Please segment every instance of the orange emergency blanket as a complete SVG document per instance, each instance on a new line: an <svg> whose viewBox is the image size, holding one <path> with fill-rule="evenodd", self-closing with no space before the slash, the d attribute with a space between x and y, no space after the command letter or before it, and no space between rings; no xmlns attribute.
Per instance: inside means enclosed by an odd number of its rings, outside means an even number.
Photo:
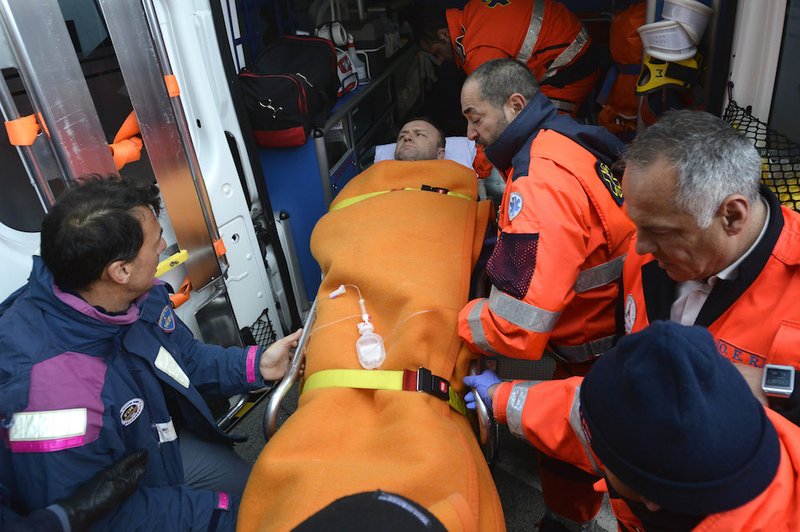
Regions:
<svg viewBox="0 0 800 532"><path fill-rule="evenodd" d="M330 211L317 223L311 238L312 251L325 275L318 294L317 315L306 353L305 376L327 369L360 369L355 348L360 317L357 293L351 288L334 300L327 295L343 284L358 285L376 332L383 337L387 354L381 370L415 369L422 366L449 380L463 395L462 379L473 356L457 337L457 315L467 301L471 272L480 251L490 210L489 202L476 202L477 182L474 171L449 160L429 161L385 161L377 163L352 180L335 198ZM253 469L241 505L237 530L288 530L338 498L355 493L379 489L403 495L428 508L450 530L491 531L505 528L499 497L469 421L441 399L422 392L325 387L302 392L297 409L265 446ZM420 190L424 185L449 190L449 194Z"/></svg>

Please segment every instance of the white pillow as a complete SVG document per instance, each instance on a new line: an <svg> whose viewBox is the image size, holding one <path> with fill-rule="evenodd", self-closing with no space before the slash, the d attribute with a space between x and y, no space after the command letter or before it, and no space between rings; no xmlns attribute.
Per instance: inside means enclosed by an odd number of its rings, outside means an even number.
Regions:
<svg viewBox="0 0 800 532"><path fill-rule="evenodd" d="M446 137L445 148L445 158L459 163L472 169L472 164L476 154L475 142L465 137ZM393 160L396 147L395 143L390 144L378 145L375 148L375 153L374 162L378 162L384 160Z"/></svg>

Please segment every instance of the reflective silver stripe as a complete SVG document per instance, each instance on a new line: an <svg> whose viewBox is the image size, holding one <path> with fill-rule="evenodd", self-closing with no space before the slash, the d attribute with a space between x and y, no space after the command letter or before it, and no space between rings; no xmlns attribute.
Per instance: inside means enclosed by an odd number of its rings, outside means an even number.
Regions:
<svg viewBox="0 0 800 532"><path fill-rule="evenodd" d="M544 333L552 331L561 313L557 312L548 311L520 301L502 292L495 287L492 287L489 299L489 304L490 308L494 313L517 326L529 331L534 332Z"/></svg>
<svg viewBox="0 0 800 532"><path fill-rule="evenodd" d="M522 425L522 415L529 388L542 381L527 381L514 384L507 403L506 412L506 419L507 425L511 433L518 438L525 439L524 431Z"/></svg>
<svg viewBox="0 0 800 532"><path fill-rule="evenodd" d="M580 417L580 386L576 387L569 418L570 425L577 437L583 447L584 451L596 473L601 476L605 476L605 472L599 467L592 454L589 436L584 429Z"/></svg>
<svg viewBox="0 0 800 532"><path fill-rule="evenodd" d="M608 262L601 264L580 272L574 287L575 293L581 293L613 282L617 280L621 277L623 269L623 265L626 255L624 254L615 258Z"/></svg>
<svg viewBox="0 0 800 532"><path fill-rule="evenodd" d="M22 412L14 413L8 435L10 442L35 441L60 439L86 435L88 415L86 407L60 410Z"/></svg>
<svg viewBox="0 0 800 532"><path fill-rule="evenodd" d="M576 107L575 103L564 100L560 100L555 98L549 98L550 100L556 108L562 111L570 113L574 111Z"/></svg>
<svg viewBox="0 0 800 532"><path fill-rule="evenodd" d="M156 423L153 425L158 435L159 439L159 443L164 443L173 441L178 438L172 419L167 422L163 423Z"/></svg>
<svg viewBox="0 0 800 532"><path fill-rule="evenodd" d="M611 349L614 337L612 335L574 346L552 346L551 351L557 358L569 363L578 363L590 361L602 355L607 351Z"/></svg>
<svg viewBox="0 0 800 532"><path fill-rule="evenodd" d="M535 0L533 7L530 23L521 47L515 58L526 65L532 54L542 26L544 13L544 0Z"/></svg>
<svg viewBox="0 0 800 532"><path fill-rule="evenodd" d="M556 74L560 68L568 64L578 55L589 39L588 33L582 26L580 31L571 44L555 59L539 81L542 81Z"/></svg>
<svg viewBox="0 0 800 532"><path fill-rule="evenodd" d="M473 341L477 348L483 352L493 356L500 356L500 354L493 349L486 337L480 317L482 310L489 301L485 299L482 299L474 305L469 314L467 319Z"/></svg>
<svg viewBox="0 0 800 532"><path fill-rule="evenodd" d="M189 388L190 381L188 377L174 358L163 346L160 346L159 351L154 362L155 367L159 369L168 375L185 388Z"/></svg>

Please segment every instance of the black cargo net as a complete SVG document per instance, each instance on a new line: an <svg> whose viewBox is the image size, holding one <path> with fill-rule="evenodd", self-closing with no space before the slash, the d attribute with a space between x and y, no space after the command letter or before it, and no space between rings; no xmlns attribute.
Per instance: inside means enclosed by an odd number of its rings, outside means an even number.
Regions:
<svg viewBox="0 0 800 532"><path fill-rule="evenodd" d="M782 204L796 211L800 211L800 145L782 134L770 129L767 125L751 114L751 107L742 108L731 97L724 112L723 119L729 123L753 142L762 159L762 182L778 196Z"/></svg>
<svg viewBox="0 0 800 532"><path fill-rule="evenodd" d="M276 332L268 314L268 310L266 308L249 329L256 344L262 347L267 347L276 341L277 337Z"/></svg>

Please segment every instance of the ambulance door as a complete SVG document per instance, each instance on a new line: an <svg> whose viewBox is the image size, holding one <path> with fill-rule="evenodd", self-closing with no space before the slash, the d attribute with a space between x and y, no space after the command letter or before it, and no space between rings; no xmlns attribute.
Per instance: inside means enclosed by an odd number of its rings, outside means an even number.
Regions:
<svg viewBox="0 0 800 532"><path fill-rule="evenodd" d="M161 221L168 247L161 259L186 249L189 258L161 277L176 290L187 285L188 300L175 310L200 339L225 345L268 344L284 334L272 285L285 292L280 276L268 276L262 248L279 246L274 230L260 241L253 224L253 214L263 211L258 197L246 192L245 161L235 161L229 143L232 128L241 137L238 125L223 125L220 115L232 102L223 79L215 79L220 59L208 2L133 0L0 0L0 59L3 70L0 100L9 133L0 143L1 180L5 192L0 197L0 251L5 259L0 265L0 297L4 297L23 284L30 269L30 257L38 248L38 228L44 215L60 193L84 173L110 175L118 172L109 146L126 117L134 110L144 147L139 161L128 163L120 173L159 184L165 209ZM216 411L226 423L235 417L227 401Z"/></svg>

